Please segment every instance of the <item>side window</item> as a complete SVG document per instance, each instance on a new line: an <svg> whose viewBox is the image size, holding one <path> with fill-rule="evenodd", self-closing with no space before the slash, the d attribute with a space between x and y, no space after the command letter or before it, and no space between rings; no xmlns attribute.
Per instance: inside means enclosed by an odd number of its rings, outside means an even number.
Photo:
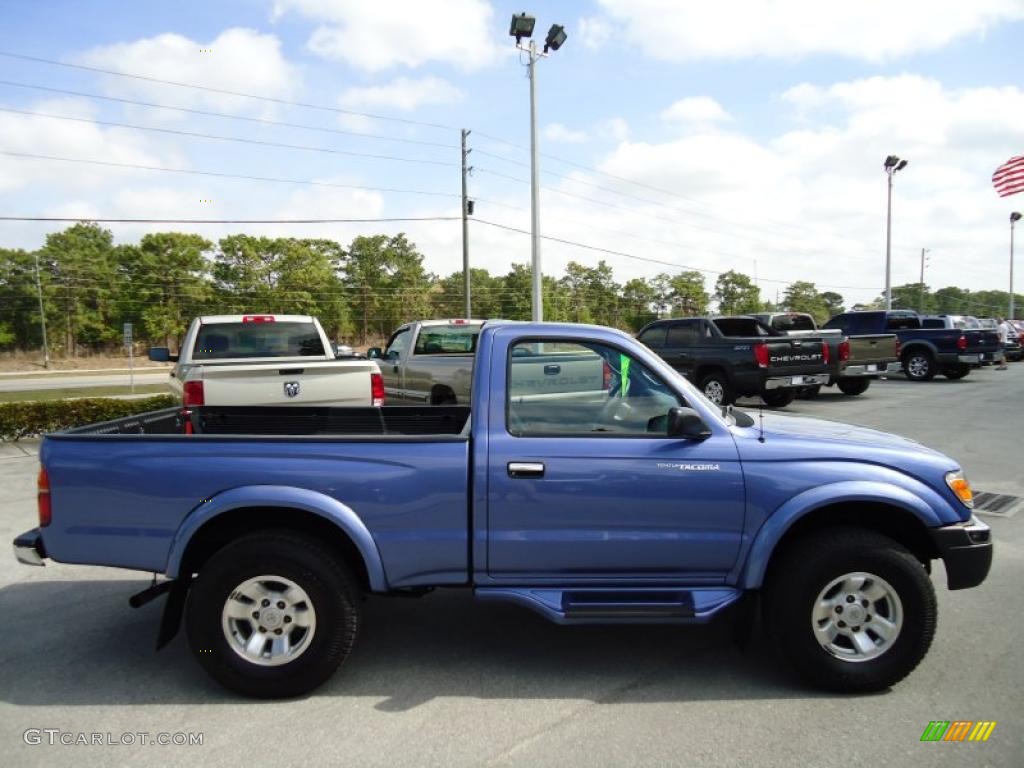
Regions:
<svg viewBox="0 0 1024 768"><path fill-rule="evenodd" d="M509 432L516 436L662 436L666 433L668 411L673 407L685 404L665 382L629 355L607 344L566 341L519 341L510 348L508 357L507 416Z"/></svg>
<svg viewBox="0 0 1024 768"><path fill-rule="evenodd" d="M639 341L652 349L659 349L665 345L666 329L664 325L659 325L651 328L643 332L638 338Z"/></svg>
<svg viewBox="0 0 1024 768"><path fill-rule="evenodd" d="M823 328L831 330L839 330L845 334L849 334L850 322L850 317L843 315L838 315L824 324Z"/></svg>
<svg viewBox="0 0 1024 768"><path fill-rule="evenodd" d="M676 322L669 326L666 341L666 347L687 347L697 343L698 339L698 332L697 323L693 321Z"/></svg>
<svg viewBox="0 0 1024 768"><path fill-rule="evenodd" d="M401 357L408 347L411 336L411 329L404 329L395 333L389 341L384 354L384 359L392 359Z"/></svg>

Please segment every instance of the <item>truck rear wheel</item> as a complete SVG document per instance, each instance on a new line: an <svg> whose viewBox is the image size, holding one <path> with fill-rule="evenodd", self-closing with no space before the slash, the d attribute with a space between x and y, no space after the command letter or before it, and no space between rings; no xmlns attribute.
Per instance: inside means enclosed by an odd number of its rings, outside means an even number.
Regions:
<svg viewBox="0 0 1024 768"><path fill-rule="evenodd" d="M769 407L780 408L788 406L796 398L796 389L786 388L779 388L781 389L765 390L761 395L763 400Z"/></svg>
<svg viewBox="0 0 1024 768"><path fill-rule="evenodd" d="M314 540L288 531L265 531L251 534L220 549L204 564L191 588L186 609L186 625L189 644L201 666L223 686L238 693L259 698L285 698L306 694L327 680L348 655L354 643L359 625L358 584L343 563Z"/></svg>
<svg viewBox="0 0 1024 768"><path fill-rule="evenodd" d="M971 366L967 364L959 364L955 366L950 366L942 369L942 373L947 379L956 380L961 379L968 375L971 371Z"/></svg>
<svg viewBox="0 0 1024 768"><path fill-rule="evenodd" d="M733 403L735 399L735 395L725 374L719 371L714 371L703 376L699 383L699 387L706 397L717 405L728 405Z"/></svg>
<svg viewBox="0 0 1024 768"><path fill-rule="evenodd" d="M915 381L924 381L932 379L937 373L936 366L930 353L925 350L912 350L905 354L903 360L903 367L908 379Z"/></svg>
<svg viewBox="0 0 1024 768"><path fill-rule="evenodd" d="M843 692L868 692L886 689L906 677L926 655L935 633L937 614L935 592L922 564L908 550L889 538L870 531L848 528L837 528L803 538L789 547L772 567L765 604L766 624L779 652L804 679L816 687Z"/></svg>
<svg viewBox="0 0 1024 768"><path fill-rule="evenodd" d="M849 396L856 396L864 393L870 387L870 379L866 378L842 378L838 380L837 385L842 393Z"/></svg>

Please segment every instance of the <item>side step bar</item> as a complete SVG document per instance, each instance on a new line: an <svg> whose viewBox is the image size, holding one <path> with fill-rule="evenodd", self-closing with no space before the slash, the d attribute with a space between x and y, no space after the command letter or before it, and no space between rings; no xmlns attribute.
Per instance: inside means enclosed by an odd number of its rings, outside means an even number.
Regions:
<svg viewBox="0 0 1024 768"><path fill-rule="evenodd" d="M477 587L475 593L479 599L512 602L531 609L558 624L641 623L702 623L738 600L742 594L741 590L725 587L705 587L682 589L677 587L653 588L568 588L564 589L537 587Z"/></svg>

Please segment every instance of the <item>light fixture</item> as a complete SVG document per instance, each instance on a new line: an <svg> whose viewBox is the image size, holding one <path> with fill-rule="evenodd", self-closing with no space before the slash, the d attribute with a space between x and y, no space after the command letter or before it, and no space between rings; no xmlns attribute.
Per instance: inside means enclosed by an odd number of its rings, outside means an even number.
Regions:
<svg viewBox="0 0 1024 768"><path fill-rule="evenodd" d="M549 50L557 51L563 45L567 38L567 35L563 26L557 24L553 24L550 29L545 40L544 52L546 53Z"/></svg>
<svg viewBox="0 0 1024 768"><path fill-rule="evenodd" d="M529 15L524 12L519 14L513 14L510 26L509 35L516 38L518 44L522 38L531 38L535 27L535 17Z"/></svg>
<svg viewBox="0 0 1024 768"><path fill-rule="evenodd" d="M902 160L896 165L895 170L897 171L901 170L907 166L908 162L907 160Z"/></svg>
<svg viewBox="0 0 1024 768"><path fill-rule="evenodd" d="M1010 219L1011 223L1018 221L1022 218L1022 214L1019 212L1014 212L1010 214Z"/></svg>
<svg viewBox="0 0 1024 768"><path fill-rule="evenodd" d="M896 165L899 161L898 157L894 155L888 155L884 162L884 168L887 169L891 168Z"/></svg>

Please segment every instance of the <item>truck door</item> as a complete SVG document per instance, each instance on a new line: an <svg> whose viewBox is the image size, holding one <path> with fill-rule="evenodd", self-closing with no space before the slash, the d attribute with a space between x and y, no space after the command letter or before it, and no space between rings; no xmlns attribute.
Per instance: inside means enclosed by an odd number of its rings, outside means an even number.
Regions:
<svg viewBox="0 0 1024 768"><path fill-rule="evenodd" d="M379 362L385 386L386 403L395 404L404 402L407 397L405 382L404 364L407 358L412 338L412 329L407 327L398 329L391 337Z"/></svg>
<svg viewBox="0 0 1024 768"><path fill-rule="evenodd" d="M665 436L668 409L686 402L671 386L622 349L609 344L548 338L510 344L508 361L492 361L492 371L511 372L511 360L523 346L529 355L547 351L589 356L604 371L599 388L592 393L545 391L519 387L516 378L497 374L492 382L488 439L487 570L492 583L541 583L550 579L591 581L601 578L719 582L735 563L743 526L745 494L737 450L729 432L719 423L710 438L696 443Z"/></svg>

